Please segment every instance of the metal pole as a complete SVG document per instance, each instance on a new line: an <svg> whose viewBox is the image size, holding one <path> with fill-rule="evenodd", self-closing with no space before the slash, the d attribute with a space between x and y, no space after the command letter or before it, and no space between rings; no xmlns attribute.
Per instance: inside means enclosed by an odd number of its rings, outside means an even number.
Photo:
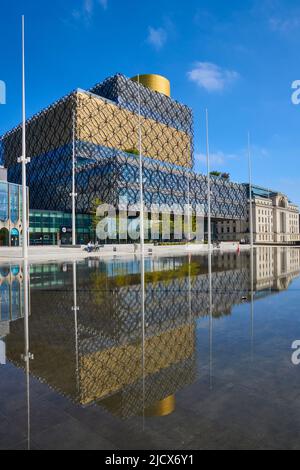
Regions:
<svg viewBox="0 0 300 470"><path fill-rule="evenodd" d="M28 226L27 203L27 194L26 171L26 165L31 160L26 158L26 105L25 72L25 20L23 14L22 19L22 155L17 161L22 164L22 214L23 236L23 257L25 260L28 256Z"/></svg>
<svg viewBox="0 0 300 470"><path fill-rule="evenodd" d="M142 325L142 386L143 428L144 431L145 427L145 380L146 376L145 367L145 346L146 348L145 339L146 334L145 329L145 273L144 250L144 214L143 191L143 176L142 153L142 142L141 119L141 107L140 84L140 75L138 75L138 121L139 119L138 127L139 129L138 134L139 156L139 170L140 192L140 237L141 259L141 303Z"/></svg>
<svg viewBox="0 0 300 470"><path fill-rule="evenodd" d="M188 209L188 244L189 244L191 236L190 235L190 177L189 170L187 170L187 191Z"/></svg>
<svg viewBox="0 0 300 470"><path fill-rule="evenodd" d="M72 191L71 195L72 199L72 245L75 246L76 244L76 195L77 197L76 190L76 180L75 176L76 164L75 138L75 111L73 111L72 120Z"/></svg>
<svg viewBox="0 0 300 470"><path fill-rule="evenodd" d="M249 219L250 241L250 271L251 269L250 277L251 287L250 285L251 317L251 358L253 361L254 337L254 291L253 293L254 287L254 245L253 222L253 209L252 186L252 172L251 151L250 136L250 132L248 132L248 160L249 182Z"/></svg>
<svg viewBox="0 0 300 470"><path fill-rule="evenodd" d="M252 249L253 247L254 242L253 235L253 211L252 200L253 202L252 195L252 170L251 153L250 138L250 134L248 131L248 161L249 181L249 220L250 240L250 244Z"/></svg>
<svg viewBox="0 0 300 470"><path fill-rule="evenodd" d="M29 284L28 267L27 260L28 259L24 258L23 263L23 277L24 299L24 344L25 342L24 350L24 354L23 358L25 363L26 377L26 384L27 406L27 439L28 450L30 450L30 437L31 433L30 424L31 413L30 402L30 360L33 359L33 355L30 353L29 334L29 294L30 296L29 288Z"/></svg>
<svg viewBox="0 0 300 470"><path fill-rule="evenodd" d="M143 190L143 174L142 151L142 141L141 118L141 107L140 84L140 75L138 75L138 134L139 156L139 172L140 194L140 242L141 252L144 253L144 211Z"/></svg>
<svg viewBox="0 0 300 470"><path fill-rule="evenodd" d="M208 111L206 108L206 139L207 161L207 188L208 210L208 249L210 252L211 248L211 187L210 166L210 158L209 137L209 126Z"/></svg>
<svg viewBox="0 0 300 470"><path fill-rule="evenodd" d="M72 309L74 313L74 318L75 340L75 344L76 366L76 380L77 388L78 400L80 397L79 398L80 391L79 370L79 352L78 331L78 315L79 307L77 303L77 265L75 260L73 263L73 305Z"/></svg>
<svg viewBox="0 0 300 470"><path fill-rule="evenodd" d="M250 271L251 269L250 278L251 285L250 287L251 291L250 295L251 307L250 306L251 312L251 360L253 360L254 352L254 249L252 244L250 251Z"/></svg>
<svg viewBox="0 0 300 470"><path fill-rule="evenodd" d="M142 325L142 404L143 410L142 408L143 424L143 430L145 430L145 410L146 388L146 350L145 352L146 344L146 335L145 312L145 268L144 257L144 253L142 250L141 255L141 303Z"/></svg>
<svg viewBox="0 0 300 470"><path fill-rule="evenodd" d="M213 309L212 286L212 260L211 237L211 189L210 166L210 158L209 135L209 126L208 111L206 108L206 138L207 160L207 169L208 205L208 272L209 290L208 294L209 306L209 345L210 355L209 359L210 381L210 390L213 386Z"/></svg>
<svg viewBox="0 0 300 470"><path fill-rule="evenodd" d="M208 276L209 288L208 297L209 303L208 301L209 307L209 358L210 384L210 388L212 391L213 385L213 304L212 281L212 250L209 250L208 257Z"/></svg>

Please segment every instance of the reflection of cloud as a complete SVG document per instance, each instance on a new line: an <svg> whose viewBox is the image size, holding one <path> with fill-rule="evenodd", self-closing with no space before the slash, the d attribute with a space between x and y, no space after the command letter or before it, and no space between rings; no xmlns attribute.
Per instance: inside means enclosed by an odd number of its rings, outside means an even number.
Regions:
<svg viewBox="0 0 300 470"><path fill-rule="evenodd" d="M223 69L217 65L212 63L206 62L196 62L194 68L188 72L188 76L189 80L195 82L199 87L204 89L209 92L220 92L235 82L239 78L239 74L235 71Z"/></svg>
<svg viewBox="0 0 300 470"><path fill-rule="evenodd" d="M152 45L155 49L160 50L165 44L167 40L167 33L165 29L163 28L157 28L149 27L148 30L148 35L147 42Z"/></svg>

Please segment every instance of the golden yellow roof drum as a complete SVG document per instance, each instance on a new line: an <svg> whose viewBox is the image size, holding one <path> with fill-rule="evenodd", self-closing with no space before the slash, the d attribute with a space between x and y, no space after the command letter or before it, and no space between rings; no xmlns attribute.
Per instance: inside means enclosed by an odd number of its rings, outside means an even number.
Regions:
<svg viewBox="0 0 300 470"><path fill-rule="evenodd" d="M154 91L156 91L165 95L169 97L171 96L171 92L170 81L166 78L160 75L154 74L145 74L139 76L140 80L140 83L146 87ZM138 76L136 76L131 79L134 81L138 81Z"/></svg>
<svg viewBox="0 0 300 470"><path fill-rule="evenodd" d="M167 416L173 413L175 409L175 395L171 395L149 407L145 409L145 415L148 417L160 417Z"/></svg>

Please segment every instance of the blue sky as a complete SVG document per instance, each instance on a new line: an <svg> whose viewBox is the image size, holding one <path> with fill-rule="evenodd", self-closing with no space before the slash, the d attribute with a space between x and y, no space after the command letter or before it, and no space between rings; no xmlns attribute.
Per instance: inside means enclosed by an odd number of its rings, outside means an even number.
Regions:
<svg viewBox="0 0 300 470"><path fill-rule="evenodd" d="M28 117L75 88L86 88L119 71L130 77L139 73L161 73L171 80L173 97L193 108L195 120L195 148L196 170L205 171L204 155L205 151L205 108L209 108L210 122L210 141L213 169L229 172L233 180L246 181L248 177L246 154L247 131L251 131L253 151L253 175L255 183L285 192L300 205L300 107L291 103L291 83L300 77L299 55L300 27L300 1L288 0L154 0L147 2L132 0L13 0L1 0L0 13L0 33L1 43L0 80L5 81L7 88L7 105L0 105L0 134L20 122L21 114L21 87L20 80L21 62L20 39L21 13L26 14L27 64L27 111Z"/></svg>

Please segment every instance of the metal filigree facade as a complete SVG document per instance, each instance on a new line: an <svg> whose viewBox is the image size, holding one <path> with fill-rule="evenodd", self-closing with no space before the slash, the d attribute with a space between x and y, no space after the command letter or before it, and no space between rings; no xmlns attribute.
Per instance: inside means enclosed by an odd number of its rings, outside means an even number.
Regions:
<svg viewBox="0 0 300 470"><path fill-rule="evenodd" d="M27 156L32 159L27 169L30 194L30 208L37 209L71 211L71 184L73 143L76 156L76 175L77 213L89 213L96 200L116 205L126 199L130 205L139 202L138 142L139 128L141 124L145 203L148 209L154 204L178 204L183 207L189 201L193 206L202 205L207 212L207 178L193 171L194 155L193 116L189 108L162 94L151 90L121 75L115 75L88 91L77 90L39 113L27 122ZM241 219L246 217L247 194L245 186L212 177L212 217L217 218ZM18 127L2 137L0 143L0 161L7 166L10 182L21 183L21 169L16 160L21 154L21 128ZM140 97L140 120L138 114Z"/></svg>
<svg viewBox="0 0 300 470"><path fill-rule="evenodd" d="M144 407L150 414L152 406L176 393L197 379L196 356L196 319L209 316L209 279L203 257L189 264L186 258L177 259L176 270L172 269L167 260L153 261L146 269L145 306L145 341L142 340L141 291L140 274L119 272L110 276L103 270L104 264L100 262L99 269L90 269L87 264L78 264L77 306L80 310L74 310L74 295L72 283L72 265L68 265L68 271L62 275L61 270L51 273L34 268L31 277L30 345L35 358L31 363L31 373L61 393L84 405L97 402L114 414L125 417L141 414ZM248 295L250 279L247 256L237 258L232 254L221 260L214 258L212 275L214 302L213 312L214 318L230 314L233 306L241 302L242 296ZM8 358L19 365L24 335L22 320L11 324L11 332L7 339ZM138 263L133 271L139 270Z"/></svg>

